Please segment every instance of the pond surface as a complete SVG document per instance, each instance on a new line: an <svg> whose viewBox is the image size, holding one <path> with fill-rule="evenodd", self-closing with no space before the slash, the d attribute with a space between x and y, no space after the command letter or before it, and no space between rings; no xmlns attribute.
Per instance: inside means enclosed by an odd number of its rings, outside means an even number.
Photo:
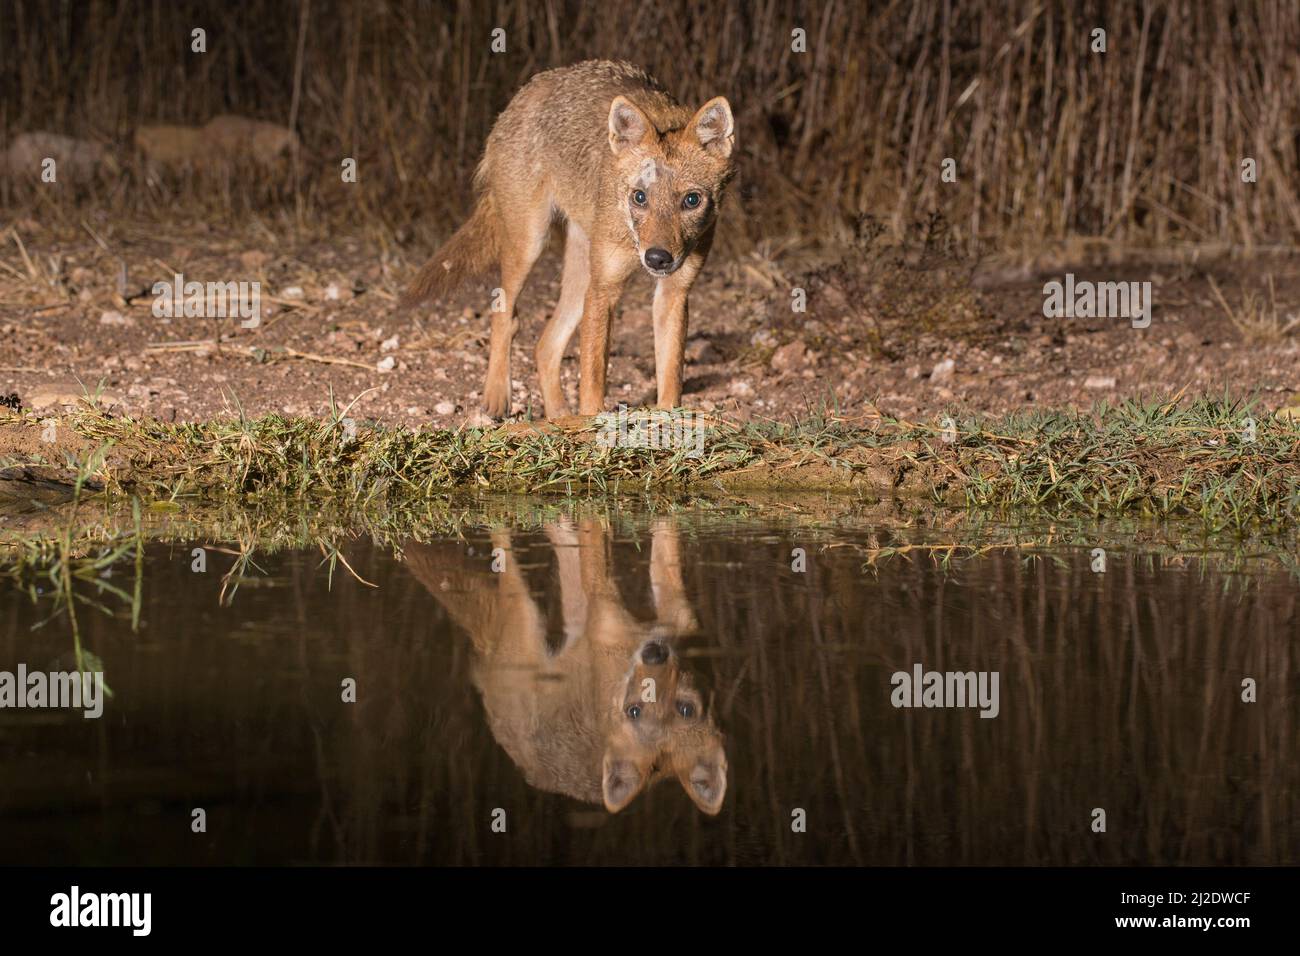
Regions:
<svg viewBox="0 0 1300 956"><path fill-rule="evenodd" d="M1294 864L1300 861L1297 677L1300 617L1296 576L1267 562L1246 574L1129 545L1098 554L1078 541L960 553L945 567L927 547L890 557L875 550L902 541L896 528L867 519L801 526L781 513L606 505L475 524L380 543L374 536L237 555L241 547L200 535L154 538L106 579L122 590L76 606L80 642L112 691L98 720L71 710L0 708L0 863L141 864ZM73 667L71 621L49 599L0 580L0 671L59 671ZM992 526L985 540L1017 540L1019 531Z"/></svg>

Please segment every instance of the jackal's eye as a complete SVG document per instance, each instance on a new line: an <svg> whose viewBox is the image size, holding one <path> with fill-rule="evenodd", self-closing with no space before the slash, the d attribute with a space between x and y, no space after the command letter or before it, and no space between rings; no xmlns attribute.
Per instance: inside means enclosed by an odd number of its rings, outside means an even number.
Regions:
<svg viewBox="0 0 1300 956"><path fill-rule="evenodd" d="M689 209L697 208L702 203L702 196L697 192L689 192L684 197L682 202L684 208Z"/></svg>
<svg viewBox="0 0 1300 956"><path fill-rule="evenodd" d="M637 720L641 714L641 710L640 706L636 704L632 704L626 709L626 713L630 720Z"/></svg>
<svg viewBox="0 0 1300 956"><path fill-rule="evenodd" d="M685 701L677 703L677 711L683 718L690 719L694 717L696 713L696 709L692 703Z"/></svg>
<svg viewBox="0 0 1300 956"><path fill-rule="evenodd" d="M647 202L647 194L642 190L637 189L633 192L631 197L634 204L638 206L645 206Z"/></svg>

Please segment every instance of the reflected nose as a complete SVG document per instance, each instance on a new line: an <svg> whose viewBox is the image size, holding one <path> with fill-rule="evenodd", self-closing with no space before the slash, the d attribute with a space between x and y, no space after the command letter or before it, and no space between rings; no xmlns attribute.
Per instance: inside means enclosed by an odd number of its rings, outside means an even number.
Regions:
<svg viewBox="0 0 1300 956"><path fill-rule="evenodd" d="M673 256L666 250L658 247L647 250L644 257L646 265L652 269L657 270L662 270L667 268L673 262Z"/></svg>
<svg viewBox="0 0 1300 956"><path fill-rule="evenodd" d="M654 642L646 645L643 649L641 655L643 662L648 665L661 665L668 659L668 649L661 643Z"/></svg>

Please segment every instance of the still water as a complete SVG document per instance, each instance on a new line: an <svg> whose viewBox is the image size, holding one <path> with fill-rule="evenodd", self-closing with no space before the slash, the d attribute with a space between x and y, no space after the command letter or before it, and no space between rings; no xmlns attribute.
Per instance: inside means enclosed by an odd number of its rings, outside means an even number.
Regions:
<svg viewBox="0 0 1300 956"><path fill-rule="evenodd" d="M998 546L974 553L922 547L890 557L877 549L903 540L886 519L790 521L796 507L768 510L610 505L552 509L537 519L468 520L384 538L371 534L258 549L200 532L160 534L111 570L117 593L84 588L76 612L80 643L112 691L98 720L70 710L0 708L0 863L191 864L1286 864L1300 863L1297 578L1265 560L1244 572L1146 547L1141 534L1107 550L1101 570L1093 547L1047 534L1024 547L1019 529L983 529ZM0 672L71 669L71 621L28 579L0 584Z"/></svg>

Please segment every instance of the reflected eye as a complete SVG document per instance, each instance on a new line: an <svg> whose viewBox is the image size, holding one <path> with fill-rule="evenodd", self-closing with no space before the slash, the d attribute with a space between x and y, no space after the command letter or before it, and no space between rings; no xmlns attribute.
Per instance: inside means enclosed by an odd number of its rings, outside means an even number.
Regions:
<svg viewBox="0 0 1300 956"><path fill-rule="evenodd" d="M684 718L690 719L694 717L696 713L694 705L689 702L684 701L678 703L677 708L678 713Z"/></svg>
<svg viewBox="0 0 1300 956"><path fill-rule="evenodd" d="M638 206L645 206L647 202L647 194L642 190L635 190L631 197L634 204Z"/></svg>
<svg viewBox="0 0 1300 956"><path fill-rule="evenodd" d="M698 207L702 201L701 195L697 192L691 192L686 194L683 200L683 207L687 209L693 209Z"/></svg>
<svg viewBox="0 0 1300 956"><path fill-rule="evenodd" d="M638 719L641 714L641 709L639 705L633 704L627 708L626 713L629 719L635 720Z"/></svg>

